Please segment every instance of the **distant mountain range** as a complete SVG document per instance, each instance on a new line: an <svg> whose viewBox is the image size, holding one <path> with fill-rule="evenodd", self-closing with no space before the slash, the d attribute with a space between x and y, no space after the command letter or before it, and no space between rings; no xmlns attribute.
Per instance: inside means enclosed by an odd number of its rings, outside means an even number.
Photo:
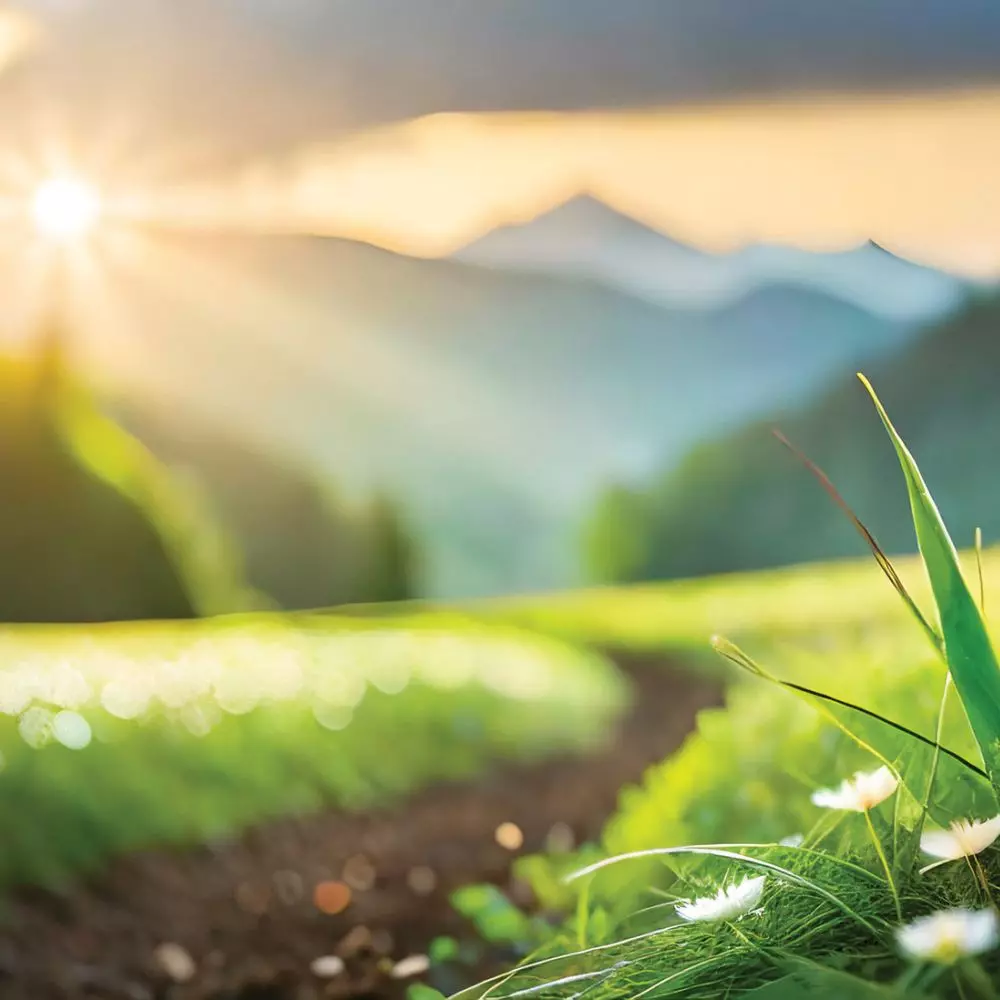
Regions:
<svg viewBox="0 0 1000 1000"><path fill-rule="evenodd" d="M669 308L716 309L732 304L762 288L783 285L829 294L893 321L910 322L931 320L954 308L964 293L963 283L952 276L904 261L870 244L843 252L811 253L790 247L755 245L729 253L712 253L684 244L619 213L595 199L580 196L525 224L499 228L460 251L456 258L489 266L587 278Z"/></svg>
<svg viewBox="0 0 1000 1000"><path fill-rule="evenodd" d="M802 401L828 380L895 350L912 336L916 326L882 317L812 288L765 284L717 309L669 308L595 280L404 257L350 241L200 236L164 241L162 266L155 257L108 289L116 303L117 327L84 331L91 361L118 389L158 418L176 413L322 471L348 494L383 486L401 500L423 544L427 591L436 595L479 594L567 585L578 580L577 530L589 504L604 481L642 475L680 458L692 445L778 406Z"/></svg>

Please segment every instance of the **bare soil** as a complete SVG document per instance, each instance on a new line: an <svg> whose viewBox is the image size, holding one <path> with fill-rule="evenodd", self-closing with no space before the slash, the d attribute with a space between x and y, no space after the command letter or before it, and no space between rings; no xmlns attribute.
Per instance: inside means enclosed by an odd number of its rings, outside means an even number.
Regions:
<svg viewBox="0 0 1000 1000"><path fill-rule="evenodd" d="M472 931L448 904L449 893L467 883L492 882L523 903L526 889L512 879L511 864L519 854L541 851L550 835L582 842L595 839L616 805L619 789L676 748L693 726L696 711L719 702L719 686L657 662L629 660L621 663L636 686L635 703L612 743L587 755L561 757L534 764L502 767L476 781L433 787L389 807L355 815L335 811L263 823L233 841L190 849L150 851L118 858L99 876L57 892L23 889L10 900L0 934L0 998L17 1000L318 1000L322 998L402 998L408 985L427 976L402 976L398 963L408 956L424 956L432 939L444 934L469 941ZM502 847L495 835L500 824L514 824L524 837L520 848ZM479 964L476 974L503 966L510 957L493 951ZM436 979L433 983L447 992L466 983ZM344 902L347 887L351 900L341 912L327 913Z"/></svg>

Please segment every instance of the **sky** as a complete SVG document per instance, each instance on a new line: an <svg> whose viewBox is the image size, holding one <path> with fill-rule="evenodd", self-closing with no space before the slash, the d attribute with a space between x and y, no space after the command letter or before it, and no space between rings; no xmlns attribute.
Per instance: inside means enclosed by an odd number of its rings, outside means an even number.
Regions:
<svg viewBox="0 0 1000 1000"><path fill-rule="evenodd" d="M839 250L870 239L911 258L975 276L1000 275L1000 202L993 174L1000 150L1000 5L985 0L841 0L837 3L767 0L324 0L25 0L7 6L35 19L37 39L0 79L0 113L11 124L5 145L43 146L57 138L123 185L131 184L161 211L194 225L232 225L355 237L421 256L448 255L501 224L524 221L584 192L683 241L721 251L760 241Z"/></svg>

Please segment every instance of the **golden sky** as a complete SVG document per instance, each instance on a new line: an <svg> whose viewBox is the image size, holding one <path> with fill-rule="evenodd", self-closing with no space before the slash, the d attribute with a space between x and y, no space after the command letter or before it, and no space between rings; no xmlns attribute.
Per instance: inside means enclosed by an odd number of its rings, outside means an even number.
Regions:
<svg viewBox="0 0 1000 1000"><path fill-rule="evenodd" d="M799 97L789 100L636 112L437 114L328 143L313 143L279 158L248 165L236 181L177 190L168 201L173 212L199 224L216 223L354 237L413 254L435 256L450 253L498 225L526 220L579 193L588 193L679 239L720 251L760 240L814 249L842 249L870 239L913 259L976 276L1000 275L1000 88L933 93Z"/></svg>

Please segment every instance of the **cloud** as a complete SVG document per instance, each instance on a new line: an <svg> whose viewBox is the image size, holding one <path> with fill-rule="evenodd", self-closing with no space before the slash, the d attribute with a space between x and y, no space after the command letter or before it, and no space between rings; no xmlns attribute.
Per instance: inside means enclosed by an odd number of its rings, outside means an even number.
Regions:
<svg viewBox="0 0 1000 1000"><path fill-rule="evenodd" d="M725 250L760 241L820 250L843 249L871 239L904 256L972 276L1000 276L1000 196L995 170L1000 158L1000 88L946 93L827 97L637 112L443 114L378 129L341 142L306 146L285 157L252 163L224 182L177 190L160 200L158 211L194 225L225 226L359 238L412 255L448 255L496 226L526 220L580 193L590 193L615 208L677 238L708 249Z"/></svg>

